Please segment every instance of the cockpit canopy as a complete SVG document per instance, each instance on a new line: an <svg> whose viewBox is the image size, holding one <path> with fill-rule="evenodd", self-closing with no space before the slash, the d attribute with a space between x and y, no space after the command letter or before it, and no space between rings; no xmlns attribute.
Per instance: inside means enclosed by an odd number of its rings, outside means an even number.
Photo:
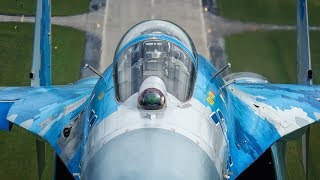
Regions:
<svg viewBox="0 0 320 180"><path fill-rule="evenodd" d="M116 51L114 61L114 78L116 97L118 101L123 102L133 94L138 92L141 85L146 78L153 76L157 76L163 81L166 87L166 91L174 96L179 100L183 102L191 98L193 91L196 77L197 57L197 53L193 44L189 36L178 26L167 21L159 20L150 20L137 24L128 31L121 40Z"/></svg>

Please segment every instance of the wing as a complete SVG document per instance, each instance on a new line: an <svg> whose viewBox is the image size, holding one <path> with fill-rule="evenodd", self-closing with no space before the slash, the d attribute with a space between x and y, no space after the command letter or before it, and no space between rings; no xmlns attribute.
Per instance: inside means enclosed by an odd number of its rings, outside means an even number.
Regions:
<svg viewBox="0 0 320 180"><path fill-rule="evenodd" d="M229 100L228 107L232 115L227 122L230 147L230 152L233 164L229 169L233 173L232 178L236 178L241 173L275 142L280 138L288 134L298 130L310 124L320 120L320 86L315 86L267 84L233 84L228 87L229 94Z"/></svg>
<svg viewBox="0 0 320 180"><path fill-rule="evenodd" d="M0 120L6 119L11 122L20 126L48 141L62 160L66 165L70 172L79 172L80 150L82 135L82 121L80 117L81 113L88 102L97 79L95 78L83 80L73 85L41 87L16 87L0 88L0 104L11 103L7 106L0 106L0 112L7 112L0 114ZM63 129L66 127L72 127L70 138L63 138ZM7 110L3 111L3 107L7 107Z"/></svg>

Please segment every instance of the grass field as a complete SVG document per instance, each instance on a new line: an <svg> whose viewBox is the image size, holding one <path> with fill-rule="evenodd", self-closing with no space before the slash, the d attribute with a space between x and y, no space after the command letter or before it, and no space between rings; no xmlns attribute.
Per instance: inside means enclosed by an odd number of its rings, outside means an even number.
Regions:
<svg viewBox="0 0 320 180"><path fill-rule="evenodd" d="M232 72L243 71L252 71L267 77L271 82L278 83L296 83L296 38L295 31L289 32L285 32L273 31L275 32L244 33L226 38L226 48L229 60L232 64ZM220 15L226 18L248 22L296 25L296 0L217 0L218 6L218 11ZM305 179L301 159L301 140L288 141L286 154L287 172L287 179ZM318 153L320 150L320 124L311 125L310 150L310 160L309 164L310 168L309 175L309 179L317 179L320 175L320 157ZM320 32L310 32L311 53L314 82L320 84L320 47L319 49L320 36ZM320 0L308 0L309 21L309 25L316 26L320 25L319 16L320 18Z"/></svg>
<svg viewBox="0 0 320 180"><path fill-rule="evenodd" d="M89 12L89 4L90 0L53 0L51 1L52 5L52 16L59 16L72 15L84 13ZM21 14L28 15L33 15L35 14L36 6L36 0L1 0L0 3L0 14L4 14L21 15Z"/></svg>
<svg viewBox="0 0 320 180"><path fill-rule="evenodd" d="M267 32L245 33L231 36L226 38L226 48L228 57L232 65L232 71L250 71L258 73L268 78L271 82L278 83L296 83L296 36L295 31L274 31L272 32ZM319 75L320 77L320 47L319 49L320 36L320 32L310 32L311 53L311 57L313 65L314 78L316 82L320 82Z"/></svg>
<svg viewBox="0 0 320 180"><path fill-rule="evenodd" d="M245 21L262 23L281 24L288 24L292 25L296 24L296 0L236 0L217 0L218 6L218 11L221 16L232 19ZM320 15L320 0L308 0L309 24L315 26L315 25L320 26L320 21L319 19Z"/></svg>
<svg viewBox="0 0 320 180"><path fill-rule="evenodd" d="M274 31L272 32L242 33L243 34L234 35L226 38L226 47L228 58L232 65L232 72L246 71L258 73L266 77L273 83L296 83L296 48L295 31ZM286 162L288 164L287 169L287 179L304 179L303 169L301 161L301 149L300 140L292 141L288 143L286 155L287 155ZM317 179L320 175L320 156L318 155L320 150L320 124L316 124L311 127L311 137L310 142L311 146L310 151L310 179ZM320 39L320 32L310 32L311 50L311 54L314 76L315 84L320 84L320 49L319 45Z"/></svg>
<svg viewBox="0 0 320 180"><path fill-rule="evenodd" d="M31 68L32 56L33 32L33 24L5 23L0 23L0 86L20 86L29 85L30 81L28 77ZM35 139L32 134L21 128L14 126L10 133L0 131L0 179L38 179L35 145ZM52 26L52 75L54 84L67 84L79 79L80 73L80 64L82 59L85 37L85 33L69 28L57 26ZM53 149L47 145L47 153L46 151L47 160L46 167L44 172L43 179L52 179L53 167Z"/></svg>

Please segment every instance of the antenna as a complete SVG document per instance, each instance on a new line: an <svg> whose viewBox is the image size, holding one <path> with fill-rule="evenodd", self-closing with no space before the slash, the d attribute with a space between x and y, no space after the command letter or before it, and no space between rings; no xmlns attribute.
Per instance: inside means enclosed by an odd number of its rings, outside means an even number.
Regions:
<svg viewBox="0 0 320 180"><path fill-rule="evenodd" d="M104 79L102 75L94 68L88 64L85 64L84 68L83 66L84 69L88 68L97 75L103 79Z"/></svg>
<svg viewBox="0 0 320 180"><path fill-rule="evenodd" d="M107 80L94 68L88 64L85 64L84 68L83 66L84 69L88 68L97 75L101 78L102 78L104 83L106 86L107 88L108 86L107 82L109 81L105 81ZM111 86L109 89L108 88L106 92L110 90L112 88Z"/></svg>
<svg viewBox="0 0 320 180"><path fill-rule="evenodd" d="M226 63L228 64L226 65L222 68L215 74L214 73L213 78L217 76L227 68L229 68L227 67L231 68L231 64L230 63Z"/></svg>

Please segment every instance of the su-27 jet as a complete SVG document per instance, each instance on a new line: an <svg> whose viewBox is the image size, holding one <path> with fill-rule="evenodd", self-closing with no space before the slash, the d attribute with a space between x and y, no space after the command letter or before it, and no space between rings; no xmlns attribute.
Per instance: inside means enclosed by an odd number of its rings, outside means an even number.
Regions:
<svg viewBox="0 0 320 180"><path fill-rule="evenodd" d="M20 126L40 137L36 140L39 178L42 174L44 163L44 141L48 141L59 158L75 179L195 179L199 180L216 179L235 179L267 150L271 148L272 156L277 179L285 179L285 167L284 156L286 139L303 136L304 142L303 147L304 152L308 151L309 125L320 120L320 86L311 86L312 77L309 54L309 42L306 5L303 0L297 2L298 36L298 80L305 85L271 84L262 76L251 73L241 73L231 74L223 78L218 70L210 62L197 52L192 40L182 28L170 22L162 20L148 20L140 23L129 29L120 41L116 50L113 63L99 76L80 80L71 85L55 86L51 85L50 65L51 57L50 36L50 4L46 1L38 0L33 56L33 65L30 75L32 87L0 87L0 115L1 129L10 131L12 124ZM304 157L305 171L308 157L305 152Z"/></svg>

